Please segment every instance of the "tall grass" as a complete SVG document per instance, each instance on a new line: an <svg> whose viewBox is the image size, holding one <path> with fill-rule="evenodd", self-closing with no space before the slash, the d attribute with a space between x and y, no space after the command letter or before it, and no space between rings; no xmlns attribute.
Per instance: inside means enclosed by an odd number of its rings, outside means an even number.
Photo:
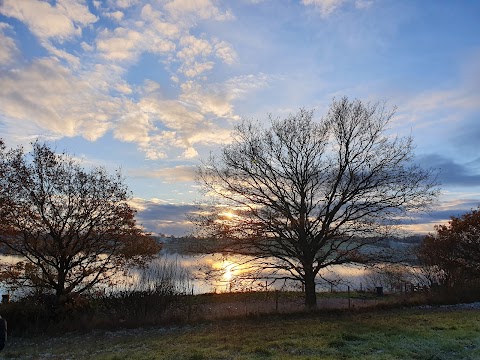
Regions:
<svg viewBox="0 0 480 360"><path fill-rule="evenodd" d="M96 328L108 328L131 327L143 325L165 324L177 321L178 316L187 310L178 310L185 307L184 297L191 292L192 286L190 274L175 261L159 258L148 267L143 269L132 269L116 283L106 287L93 289L89 293L73 296L65 306L59 309L54 302L54 297L50 295L29 295L7 304L0 304L0 314L9 322L9 333L17 335L32 335L40 333L90 330Z"/></svg>

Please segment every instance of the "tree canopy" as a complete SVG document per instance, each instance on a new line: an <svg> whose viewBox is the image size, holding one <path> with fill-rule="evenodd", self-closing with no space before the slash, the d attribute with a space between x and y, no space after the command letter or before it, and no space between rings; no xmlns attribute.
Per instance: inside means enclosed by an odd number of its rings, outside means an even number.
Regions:
<svg viewBox="0 0 480 360"><path fill-rule="evenodd" d="M386 132L394 111L379 103L371 104L344 98L333 101L327 115L318 122L313 120L313 111L302 110L284 119L270 119L270 126L266 128L259 122L243 121L232 134L232 143L224 146L219 156L213 156L201 166L198 172L199 181L207 195L217 199L218 203L209 214L198 216L199 228L207 235L222 239L223 251L247 253L255 257L264 269L269 269L279 276L301 281L305 285L306 306L316 306L315 280L320 270L331 265L372 260L375 254L364 249L382 239L390 228L411 212L427 209L437 194L435 178L430 170L425 170L413 163L413 141L411 137L390 136Z"/></svg>
<svg viewBox="0 0 480 360"><path fill-rule="evenodd" d="M139 265L158 252L159 248L154 239L145 234L136 223L134 210L128 203L131 195L119 171L111 176L102 166L87 170L73 157L65 153L56 153L48 144L37 141L29 153L20 148L7 150L2 142L0 148L0 240L3 250L21 257L19 262L13 265L3 264L0 274L4 283L13 287L25 287L55 294L59 303L65 302L70 295L82 293L100 283L111 281L116 272L128 265Z"/></svg>
<svg viewBox="0 0 480 360"><path fill-rule="evenodd" d="M437 278L431 280L438 282L447 288L460 287L473 281L471 280L478 280L478 275L480 271L480 208L463 214L459 217L452 216L450 220L447 224L439 225L435 226L435 233L427 234L419 248L419 257L423 264L433 268L433 273Z"/></svg>

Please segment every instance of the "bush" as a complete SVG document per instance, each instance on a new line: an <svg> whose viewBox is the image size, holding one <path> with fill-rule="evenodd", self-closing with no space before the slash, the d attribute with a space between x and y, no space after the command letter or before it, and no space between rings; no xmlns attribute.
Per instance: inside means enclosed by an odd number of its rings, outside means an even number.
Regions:
<svg viewBox="0 0 480 360"><path fill-rule="evenodd" d="M153 263L149 268L132 270L141 281L129 286L117 284L116 287L73 296L62 306L58 306L54 295L37 294L27 296L16 301L0 305L0 314L8 321L9 333L13 335L33 335L43 333L60 333L68 331L85 331L97 328L107 329L162 324L167 324L178 317L178 309L185 307L184 295L190 291L188 276L175 262L168 262L161 259ZM180 313L187 313L184 308Z"/></svg>

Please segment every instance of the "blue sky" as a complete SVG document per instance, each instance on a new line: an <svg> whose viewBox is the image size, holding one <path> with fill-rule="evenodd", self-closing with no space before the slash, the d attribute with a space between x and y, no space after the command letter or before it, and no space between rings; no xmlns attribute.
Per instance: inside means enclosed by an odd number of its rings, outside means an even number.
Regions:
<svg viewBox="0 0 480 360"><path fill-rule="evenodd" d="M387 105L399 107L389 132L415 137L417 160L426 166L440 169L443 194L431 215L421 217L411 228L417 231L431 231L434 224L474 208L480 203L480 2L472 0L445 1L349 0L159 0L153 1L131 0L2 0L0 6L0 135L10 147L28 144L37 138L53 141L56 147L82 158L85 164L102 165L111 170L121 167L133 194L140 221L151 231L179 235L189 232L184 215L201 197L193 180L195 166L229 139L231 127L242 118L267 119L267 115L284 116L301 108L314 109L318 119L325 113L333 97L347 96L367 101L387 101Z"/></svg>

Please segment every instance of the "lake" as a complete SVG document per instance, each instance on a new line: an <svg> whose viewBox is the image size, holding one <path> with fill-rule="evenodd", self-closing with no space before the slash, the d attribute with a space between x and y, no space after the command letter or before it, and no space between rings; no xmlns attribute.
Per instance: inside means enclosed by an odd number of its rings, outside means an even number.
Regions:
<svg viewBox="0 0 480 360"><path fill-rule="evenodd" d="M175 253L161 252L150 264L146 270L132 269L127 273L114 274L117 284L113 286L98 286L102 291L111 292L143 289L164 282L168 282L174 285L178 292L195 294L232 291L301 290L301 284L297 281L282 279L288 274L279 271L274 277L270 272L254 270L256 264L253 259L244 256L215 254L203 255L188 255ZM381 265L375 268L369 268L359 265L337 265L328 267L322 270L317 279L317 291L346 291L350 286L350 290L362 290L373 289L377 286L383 286L386 291L395 291L398 284L404 282L425 283L425 279L422 275L420 269L413 266L393 265ZM14 263L20 260L18 256L0 255L0 263ZM22 294L18 292L10 294L13 298ZM0 293L6 293L5 287L0 286Z"/></svg>

